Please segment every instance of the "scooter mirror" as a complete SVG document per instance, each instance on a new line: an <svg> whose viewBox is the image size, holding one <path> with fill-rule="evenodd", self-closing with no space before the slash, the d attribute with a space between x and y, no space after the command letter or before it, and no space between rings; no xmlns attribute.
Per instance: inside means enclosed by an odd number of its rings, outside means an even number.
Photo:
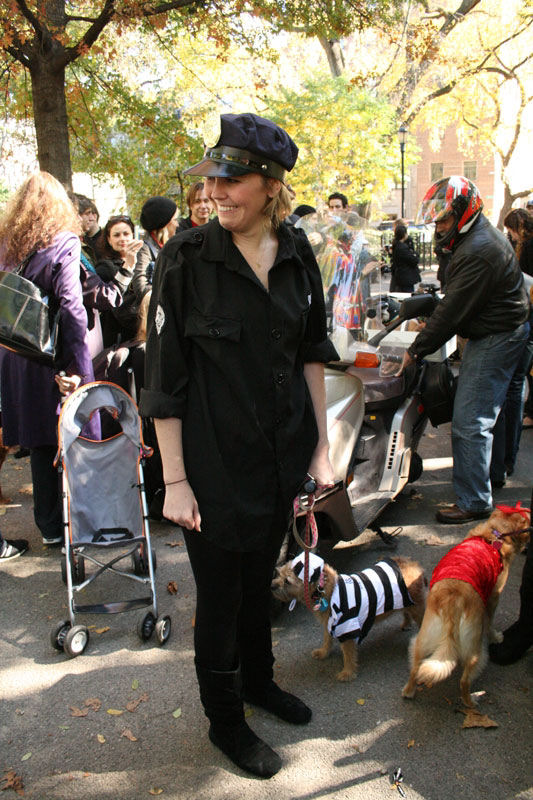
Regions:
<svg viewBox="0 0 533 800"><path fill-rule="evenodd" d="M430 293L414 295L404 299L401 304L399 311L399 317L403 320L413 319L417 317L431 315L437 304L437 300L434 295Z"/></svg>

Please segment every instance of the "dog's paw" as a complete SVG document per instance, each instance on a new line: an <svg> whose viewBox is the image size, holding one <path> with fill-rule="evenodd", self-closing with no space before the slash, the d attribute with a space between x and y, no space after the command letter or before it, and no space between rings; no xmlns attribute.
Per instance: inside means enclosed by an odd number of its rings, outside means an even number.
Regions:
<svg viewBox="0 0 533 800"><path fill-rule="evenodd" d="M491 629L489 633L489 641L492 643L499 643L503 642L504 638L503 633L497 630L493 629Z"/></svg>
<svg viewBox="0 0 533 800"><path fill-rule="evenodd" d="M411 687L408 682L403 688L402 691L402 697L406 698L407 699L412 699L415 697L416 691L416 685L413 687Z"/></svg>
<svg viewBox="0 0 533 800"><path fill-rule="evenodd" d="M356 676L356 672L344 669L335 675L337 680L343 682L347 682L353 680Z"/></svg>
<svg viewBox="0 0 533 800"><path fill-rule="evenodd" d="M329 654L329 650L324 648L318 648L313 650L311 654L313 658L320 660L323 660L327 658Z"/></svg>

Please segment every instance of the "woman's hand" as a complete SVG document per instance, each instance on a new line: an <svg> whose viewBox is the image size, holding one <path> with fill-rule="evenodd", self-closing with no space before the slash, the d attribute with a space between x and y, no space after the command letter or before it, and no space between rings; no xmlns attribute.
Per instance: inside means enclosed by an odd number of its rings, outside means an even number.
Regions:
<svg viewBox="0 0 533 800"><path fill-rule="evenodd" d="M138 252L143 245L143 241L141 240L134 239L128 243L121 253L121 256L124 260L126 267L131 270L134 268L136 261L136 257Z"/></svg>
<svg viewBox="0 0 533 800"><path fill-rule="evenodd" d="M317 495L320 495L320 490L333 485L335 481L334 471L329 458L329 445L318 445L313 454L308 470L309 475L313 477L317 485Z"/></svg>
<svg viewBox="0 0 533 800"><path fill-rule="evenodd" d="M195 496L187 480L176 483L170 483L165 486L165 500L163 510L163 516L178 525L188 530L192 530L201 531L201 518Z"/></svg>
<svg viewBox="0 0 533 800"><path fill-rule="evenodd" d="M77 389L81 382L81 376L75 375L67 376L63 374L56 374L54 377L55 381L58 385L59 390L61 394L66 395L70 394Z"/></svg>

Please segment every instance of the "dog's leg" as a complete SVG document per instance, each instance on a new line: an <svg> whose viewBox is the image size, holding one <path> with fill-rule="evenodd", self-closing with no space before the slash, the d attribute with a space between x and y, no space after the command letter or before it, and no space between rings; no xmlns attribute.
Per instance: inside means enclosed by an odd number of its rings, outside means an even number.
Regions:
<svg viewBox="0 0 533 800"><path fill-rule="evenodd" d="M340 643L344 661L342 670L336 676L337 680L342 681L350 681L357 675L357 646L355 640L350 639Z"/></svg>
<svg viewBox="0 0 533 800"><path fill-rule="evenodd" d="M327 624L324 624L324 629L323 642L322 647L313 650L311 654L313 658L321 660L326 659L329 655L331 651L332 642L332 638L327 628Z"/></svg>
<svg viewBox="0 0 533 800"><path fill-rule="evenodd" d="M403 688L402 695L404 698L411 699L415 697L417 682L417 677L422 659L421 647L419 640L419 636L417 636L411 644L410 652L411 660L411 669L409 679L407 683Z"/></svg>
<svg viewBox="0 0 533 800"><path fill-rule="evenodd" d="M411 626L411 616L407 610L408 609L404 609L403 612L403 617L402 621L401 630L409 630Z"/></svg>
<svg viewBox="0 0 533 800"><path fill-rule="evenodd" d="M488 631L488 638L489 642L500 643L503 641L503 634L493 627L493 619L499 600L500 592L495 589L490 596L487 603Z"/></svg>
<svg viewBox="0 0 533 800"><path fill-rule="evenodd" d="M486 662L486 654L484 650L484 634L482 628L472 641L468 643L468 654L465 653L464 662L464 668L460 680L460 686L461 698L464 705L469 708L475 708L476 703L473 701L470 690L472 681L479 673L483 668Z"/></svg>

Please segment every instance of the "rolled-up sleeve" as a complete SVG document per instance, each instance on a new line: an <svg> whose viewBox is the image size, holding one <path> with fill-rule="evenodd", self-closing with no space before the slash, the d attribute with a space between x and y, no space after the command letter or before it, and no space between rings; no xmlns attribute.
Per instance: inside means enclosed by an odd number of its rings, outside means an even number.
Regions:
<svg viewBox="0 0 533 800"><path fill-rule="evenodd" d="M188 374L186 359L187 343L183 335L183 263L180 255L174 256L167 255L163 252L158 258L148 316L145 370L145 386L141 393L139 409L142 416L156 418L183 417L187 400Z"/></svg>

